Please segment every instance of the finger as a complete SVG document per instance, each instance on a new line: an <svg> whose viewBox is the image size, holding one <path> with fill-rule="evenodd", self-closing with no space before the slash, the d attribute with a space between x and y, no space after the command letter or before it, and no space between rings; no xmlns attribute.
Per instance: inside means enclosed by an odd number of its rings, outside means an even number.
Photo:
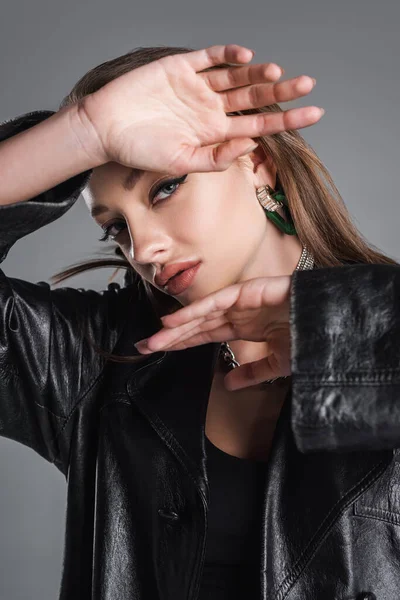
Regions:
<svg viewBox="0 0 400 600"><path fill-rule="evenodd" d="M272 112L258 113L254 115L250 115L232 116L228 117L228 129L226 135L227 139L242 138L249 136L253 138L256 137L270 135L280 132L293 129L298 129L310 126L319 121L323 114L323 110L315 106L309 106L307 107L295 108L280 112Z"/></svg>
<svg viewBox="0 0 400 600"><path fill-rule="evenodd" d="M206 333L225 325L227 321L225 314L223 314L211 319L209 316L199 318L172 329L163 329L158 332L146 340L145 353L161 351L170 349L170 347L187 339L191 338L195 335L201 333ZM144 345L139 345L140 350Z"/></svg>
<svg viewBox="0 0 400 600"><path fill-rule="evenodd" d="M161 317L161 319L162 323L165 328L175 328L177 324L174 324L172 318L171 320L172 312L171 314ZM218 310L214 311L212 312L214 313L209 313L204 315L204 320L211 320L216 319L225 314L225 310Z"/></svg>
<svg viewBox="0 0 400 600"><path fill-rule="evenodd" d="M233 339L237 339L233 331L232 325L227 322L222 325L209 331L200 331L197 333L184 339L177 340L173 343L163 349L163 351L173 351L186 349L192 347L206 344L216 342L229 341Z"/></svg>
<svg viewBox="0 0 400 600"><path fill-rule="evenodd" d="M266 82L274 82L282 76L284 70L275 63L267 63L265 64L252 65L241 67L222 68L198 74L213 91L219 92L224 90Z"/></svg>
<svg viewBox="0 0 400 600"><path fill-rule="evenodd" d="M186 153L182 153L179 161L174 164L174 170L176 173L199 172L223 171L229 168L236 159L256 149L257 145L252 138L238 138L216 145L197 148L188 148Z"/></svg>
<svg viewBox="0 0 400 600"><path fill-rule="evenodd" d="M234 90L229 91L220 94L223 101L225 112L231 112L239 110L245 110L253 108L257 108L279 102L284 102L294 100L310 93L314 87L314 79L305 75L303 75L292 79L272 84L268 83L253 85Z"/></svg>
<svg viewBox="0 0 400 600"><path fill-rule="evenodd" d="M186 54L186 59L196 72L223 63L237 63L237 64L249 62L253 57L253 51L243 46L232 44L226 45L216 45L203 49L190 52Z"/></svg>
<svg viewBox="0 0 400 600"><path fill-rule="evenodd" d="M258 384L278 377L287 376L291 374L290 368L288 369L282 370L277 369L277 365L273 354L257 361L246 363L234 369L227 374L224 379L224 384L227 390L231 391Z"/></svg>
<svg viewBox="0 0 400 600"><path fill-rule="evenodd" d="M163 328L148 338L143 339L135 343L134 346L143 354L148 354L162 350L173 343L181 336L185 337L190 336L193 330L198 330L198 326L203 322L204 318L199 318L182 325L180 328L168 329Z"/></svg>
<svg viewBox="0 0 400 600"><path fill-rule="evenodd" d="M168 327L177 327L187 322L223 311L229 308L237 301L243 284L234 284L215 292L182 308L173 313L163 317L163 324Z"/></svg>

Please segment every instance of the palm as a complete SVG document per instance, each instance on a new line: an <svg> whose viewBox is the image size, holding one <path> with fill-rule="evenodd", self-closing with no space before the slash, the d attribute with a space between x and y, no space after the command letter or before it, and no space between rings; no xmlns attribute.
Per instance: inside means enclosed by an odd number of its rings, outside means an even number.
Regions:
<svg viewBox="0 0 400 600"><path fill-rule="evenodd" d="M129 72L112 81L86 99L85 109L109 160L142 169L181 174L188 172L226 169L236 157L245 152L255 137L287 129L308 126L320 119L319 109L308 107L283 112L260 115L227 116L229 112L264 106L279 101L291 100L309 93L313 86L311 78L305 76L284 82L275 83L281 75L280 67L273 64L255 65L214 69L204 72L208 68L226 62L248 62L249 55L244 59L243 48L236 46L215 46L208 49L165 57ZM222 144L216 151L214 146Z"/></svg>
<svg viewBox="0 0 400 600"><path fill-rule="evenodd" d="M124 161L127 165L131 164L133 155L147 157L151 150L154 163L154 170L158 170L160 164L165 165L165 171L176 173L187 170L189 155L188 150L227 141L228 119L225 113L221 97L210 89L205 80L190 68L182 56L174 57L174 65L166 59L149 64L148 71L141 80L143 96L146 100L142 105L135 104L135 109L140 115L141 123L139 127L135 124L132 129L135 135L134 140L129 134L129 130L122 132L124 141L120 151L120 162ZM135 166L142 169L149 164L145 158L143 164ZM137 135L141 128L143 128L143 135ZM147 133L151 126L151 138ZM153 147L155 138L159 142Z"/></svg>

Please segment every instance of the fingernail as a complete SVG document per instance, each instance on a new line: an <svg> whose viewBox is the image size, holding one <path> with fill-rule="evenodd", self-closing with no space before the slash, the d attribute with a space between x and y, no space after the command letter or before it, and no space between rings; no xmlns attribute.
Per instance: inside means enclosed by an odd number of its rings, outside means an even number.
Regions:
<svg viewBox="0 0 400 600"><path fill-rule="evenodd" d="M241 156L243 156L250 153L258 148L258 144L254 144L248 148Z"/></svg>
<svg viewBox="0 0 400 600"><path fill-rule="evenodd" d="M316 82L316 79L314 78L312 78L312 80L315 86Z"/></svg>
<svg viewBox="0 0 400 600"><path fill-rule="evenodd" d="M148 338L141 340L134 344L134 345L139 352L146 354L151 352L148 348Z"/></svg>
<svg viewBox="0 0 400 600"><path fill-rule="evenodd" d="M325 109L324 109L320 107L319 106L319 110L321 111L321 115L322 117L325 113L326 112Z"/></svg>

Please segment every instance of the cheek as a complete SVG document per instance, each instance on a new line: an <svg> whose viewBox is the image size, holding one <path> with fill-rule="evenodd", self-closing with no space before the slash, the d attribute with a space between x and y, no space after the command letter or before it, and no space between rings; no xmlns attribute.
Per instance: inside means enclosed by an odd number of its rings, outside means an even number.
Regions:
<svg viewBox="0 0 400 600"><path fill-rule="evenodd" d="M254 231L254 227L260 222L260 216L254 193L248 182L240 178L231 178L223 184L225 185L216 186L205 199L202 208L201 214L197 214L197 227L201 228L203 231L207 231L207 235L213 239L224 238L231 244L233 240L237 242L245 235Z"/></svg>
<svg viewBox="0 0 400 600"><path fill-rule="evenodd" d="M130 264L131 268L143 278L145 278L144 275L143 269L142 269L135 264L130 255L131 248L130 246L130 242L126 244L124 244L120 243L119 246L125 260Z"/></svg>
<svg viewBox="0 0 400 600"><path fill-rule="evenodd" d="M207 213L199 217L198 222L205 232L203 236L203 248L207 257L220 264L224 265L223 277L234 278L251 259L265 235L266 221L262 209L259 204L253 188L249 182L239 178L229 181L218 193L218 197L214 197L211 202L206 202L208 209ZM228 263L226 257L230 257Z"/></svg>
<svg viewBox="0 0 400 600"><path fill-rule="evenodd" d="M116 239L118 246L126 259L127 261L131 263L130 250L131 252L131 241L129 232L128 227L126 227L119 233L118 238L118 242Z"/></svg>
<svg viewBox="0 0 400 600"><path fill-rule="evenodd" d="M186 240L194 243L198 242L203 244L207 242L217 241L224 230L234 227L235 223L240 224L240 216L236 218L237 206L235 210L235 196L233 186L227 186L225 181L221 181L221 176L219 173L219 178L210 176L209 180L206 184L202 184L187 200L181 208L180 212L174 215L174 227L179 229Z"/></svg>

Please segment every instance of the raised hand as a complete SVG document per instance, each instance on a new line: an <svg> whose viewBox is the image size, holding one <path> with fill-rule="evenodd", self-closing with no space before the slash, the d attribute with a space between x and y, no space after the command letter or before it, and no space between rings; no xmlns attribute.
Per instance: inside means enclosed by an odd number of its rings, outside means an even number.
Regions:
<svg viewBox="0 0 400 600"><path fill-rule="evenodd" d="M144 354L163 350L172 351L212 342L228 341L237 339L267 342L270 352L266 358L237 367L226 375L224 381L226 388L231 390L238 389L277 377L290 375L290 336L289 319L291 276L276 276L256 278L229 286L212 293L162 318L163 328L152 336L135 344L138 350Z"/></svg>
<svg viewBox="0 0 400 600"><path fill-rule="evenodd" d="M165 57L120 76L83 100L78 111L85 130L90 133L82 143L91 145L86 149L101 163L112 161L145 170L173 173L178 176L186 173L225 170L238 157L254 146L254 138L286 130L307 127L317 122L323 114L318 107L312 106L291 109L280 113L230 116L226 113L260 107L279 102L289 101L308 94L314 87L314 80L306 75L277 83L282 74L282 69L274 63L241 66L250 61L253 53L244 47L235 45L218 45L201 50ZM202 71L222 63L234 63L239 66Z"/></svg>

